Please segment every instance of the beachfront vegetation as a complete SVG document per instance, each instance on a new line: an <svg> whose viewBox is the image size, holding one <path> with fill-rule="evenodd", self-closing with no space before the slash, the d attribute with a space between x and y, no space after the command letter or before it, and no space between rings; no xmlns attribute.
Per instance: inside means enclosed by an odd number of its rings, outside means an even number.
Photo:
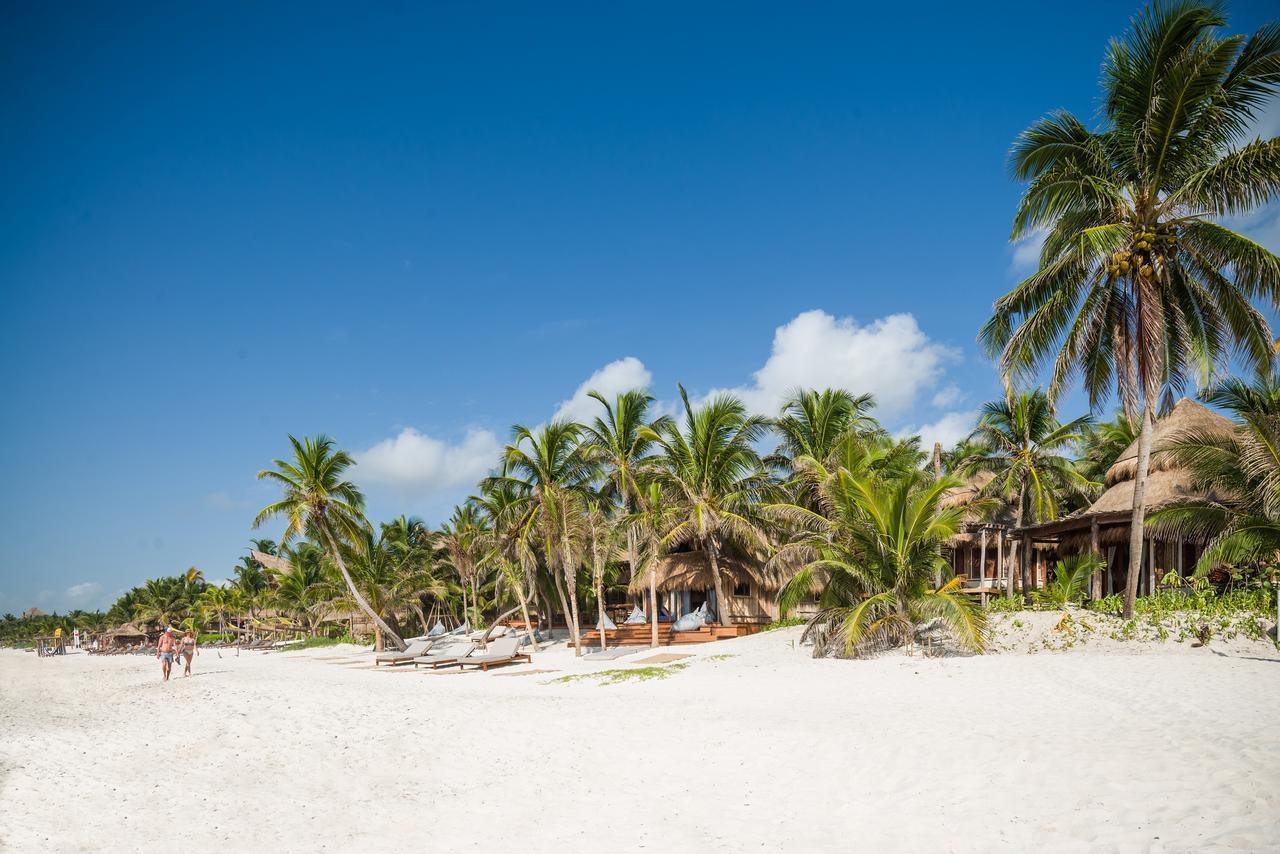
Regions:
<svg viewBox="0 0 1280 854"><path fill-rule="evenodd" d="M648 393L590 394L599 406L595 418L516 428L491 473L438 529L404 516L377 527L366 517L363 493L348 477L353 458L327 437L289 438L290 453L259 474L283 492L253 520L254 526L283 521L280 541L254 540L226 583L209 584L198 570L149 581L123 594L105 615L78 613L80 627L133 627L145 634L172 624L237 636L282 632L313 637L368 630L379 648L441 621L479 625L518 611L529 632L558 618L577 639L587 612L600 621L608 595L626 592L641 600L658 643L658 567L674 553L698 553L707 560L713 619L729 624L729 559L749 564L780 593L781 620L802 610L819 654L855 655L942 638L963 650L981 651L988 633L985 615L951 577L946 549L967 516L1022 524L1049 521L1084 505L1122 450L1139 440L1127 580L1119 611L1133 618L1146 518L1143 505L1156 409L1193 382L1205 386L1233 363L1268 376L1275 350L1263 310L1280 307L1280 259L1221 221L1253 211L1280 192L1280 139L1254 139L1253 123L1280 83L1280 27L1271 24L1249 37L1228 35L1219 5L1179 0L1149 6L1105 55L1101 120L1093 127L1062 111L1029 126L1013 146L1012 170L1027 186L1013 220L1013 239L1044 238L1038 270L998 300L980 338L1002 367L1008 393L984 406L975 431L954 446L923 454L917 437L896 437L876 419L874 398L839 389L799 389L774 413L756 413L732 394L697 401L681 387L678 417L657 416ZM1165 509L1152 522L1210 544L1198 572L1218 585L1270 579L1280 544L1280 391L1269 380L1217 384L1205 399L1235 415L1239 428L1231 437L1183 436L1172 450L1207 498ZM1061 608L1082 600L1096 559L1065 560L1037 592L1022 557L1022 591L1040 608ZM1057 397L1078 378L1095 410L1114 392L1122 407L1113 420L1058 419ZM63 617L5 620L5 637L54 628ZM960 509L944 499L963 483L975 485L976 501ZM986 609L1023 608L1009 597ZM1048 386L1037 388L1038 372L1048 366Z"/></svg>
<svg viewBox="0 0 1280 854"><path fill-rule="evenodd" d="M1079 377L1095 409L1114 389L1129 416L1140 425L1124 614L1133 615L1144 536L1144 502L1154 418L1162 392L1173 392L1221 367L1228 354L1260 372L1269 367L1274 353L1267 321L1251 299L1280 307L1280 258L1222 223L1220 217L1247 214L1274 197L1280 186L1280 139L1260 140L1253 129L1260 109L1280 84L1280 28L1271 23L1249 37L1222 33L1226 20L1220 4L1177 0L1147 5L1121 39L1112 40L1104 60L1102 118L1096 129L1066 111L1054 112L1029 127L1016 141L1011 159L1014 175L1028 184L1014 218L1012 240L1044 236L1038 270L999 300L980 336L1011 382L1028 379L1049 363L1051 398Z"/></svg>

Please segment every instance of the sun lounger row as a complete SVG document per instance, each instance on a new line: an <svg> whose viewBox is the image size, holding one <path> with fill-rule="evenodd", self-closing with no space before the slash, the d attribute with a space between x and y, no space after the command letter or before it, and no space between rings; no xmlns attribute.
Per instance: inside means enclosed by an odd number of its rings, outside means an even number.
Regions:
<svg viewBox="0 0 1280 854"><path fill-rule="evenodd" d="M433 669L450 666L467 667L477 667L485 671L492 667L523 661L532 661L528 654L518 652L520 639L512 634L491 641L483 650L470 639L461 640L454 638L432 640L422 639L411 642L403 651L382 653L375 657L375 666L381 665L396 666L412 662L416 668L420 666L429 666Z"/></svg>

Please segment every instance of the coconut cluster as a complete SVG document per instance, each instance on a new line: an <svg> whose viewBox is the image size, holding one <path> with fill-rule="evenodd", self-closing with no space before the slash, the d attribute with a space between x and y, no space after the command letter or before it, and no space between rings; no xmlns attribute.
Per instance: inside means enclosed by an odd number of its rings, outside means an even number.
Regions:
<svg viewBox="0 0 1280 854"><path fill-rule="evenodd" d="M1134 232L1131 248L1120 250L1114 253L1107 267L1108 273L1113 276L1128 274L1132 270L1144 277L1152 277L1154 270L1153 262L1156 253L1168 257L1173 254L1177 241L1176 235L1166 226L1158 226L1153 230L1142 230Z"/></svg>

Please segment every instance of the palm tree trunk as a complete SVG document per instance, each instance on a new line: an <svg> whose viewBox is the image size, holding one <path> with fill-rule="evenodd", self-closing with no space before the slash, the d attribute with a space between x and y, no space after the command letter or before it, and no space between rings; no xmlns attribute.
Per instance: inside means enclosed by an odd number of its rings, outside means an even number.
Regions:
<svg viewBox="0 0 1280 854"><path fill-rule="evenodd" d="M531 623L526 594L523 584L515 584L522 614L528 636L533 650L540 652L540 647Z"/></svg>
<svg viewBox="0 0 1280 854"><path fill-rule="evenodd" d="M323 527L323 534L332 556L348 589L357 605L374 623L386 638L390 638L397 650L402 650L406 647L404 642L371 607L363 595L359 592L339 551L337 545L327 527Z"/></svg>
<svg viewBox="0 0 1280 854"><path fill-rule="evenodd" d="M580 621L576 590L576 579L569 576L570 570L565 566L566 586L568 594L572 625L571 630L574 638L575 654L581 656Z"/></svg>
<svg viewBox="0 0 1280 854"><path fill-rule="evenodd" d="M722 626L728 626L732 624L728 611L728 601L724 595L723 586L719 565L719 542L712 536L707 541L705 549L711 568L715 593L717 601L716 610L718 623Z"/></svg>
<svg viewBox="0 0 1280 854"><path fill-rule="evenodd" d="M1134 491L1129 548L1130 552L1123 613L1124 618L1129 619L1133 617L1137 593L1137 587L1142 565L1145 517L1145 494L1154 429L1153 406L1155 394L1148 390L1142 416L1142 424L1138 446L1137 472L1134 483Z"/></svg>
<svg viewBox="0 0 1280 854"><path fill-rule="evenodd" d="M550 571L554 586L560 601L563 616L564 615L566 626L570 627L570 621L568 600L565 594L564 587L559 574L553 570ZM571 641L575 647L578 645L578 639L572 636ZM571 627L569 632L573 633ZM553 623L551 628L553 631Z"/></svg>
<svg viewBox="0 0 1280 854"><path fill-rule="evenodd" d="M1025 536L1017 542L1017 550L1019 574L1024 601L1029 601L1029 593L1027 587L1027 573L1028 549L1024 547ZM1015 521L1015 530L1021 529L1024 521L1027 486L1024 480L1021 487ZM1012 598L1014 594L1013 573L1010 572L1007 583L1009 597Z"/></svg>
<svg viewBox="0 0 1280 854"><path fill-rule="evenodd" d="M596 573L596 590L598 617L598 622L600 633L600 644L602 652L607 649L607 642L604 618L605 618L605 610L603 598L603 587L601 573Z"/></svg>
<svg viewBox="0 0 1280 854"><path fill-rule="evenodd" d="M410 606L414 611L418 617L423 628L423 634L426 635L430 630L426 616L422 609L420 602L415 601L410 603Z"/></svg>
<svg viewBox="0 0 1280 854"><path fill-rule="evenodd" d="M651 625L651 648L657 648L659 644L659 633L658 629L659 613L659 609L657 600L656 577L656 564L651 564L649 568L649 584L651 617L650 621Z"/></svg>

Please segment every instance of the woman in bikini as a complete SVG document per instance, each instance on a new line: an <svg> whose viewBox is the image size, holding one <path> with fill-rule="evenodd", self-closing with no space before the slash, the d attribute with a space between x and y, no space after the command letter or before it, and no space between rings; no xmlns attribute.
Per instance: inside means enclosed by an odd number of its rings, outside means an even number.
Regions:
<svg viewBox="0 0 1280 854"><path fill-rule="evenodd" d="M181 640L180 650L184 663L184 676L190 676L192 663L193 658L196 646L196 639L190 630L187 630Z"/></svg>

